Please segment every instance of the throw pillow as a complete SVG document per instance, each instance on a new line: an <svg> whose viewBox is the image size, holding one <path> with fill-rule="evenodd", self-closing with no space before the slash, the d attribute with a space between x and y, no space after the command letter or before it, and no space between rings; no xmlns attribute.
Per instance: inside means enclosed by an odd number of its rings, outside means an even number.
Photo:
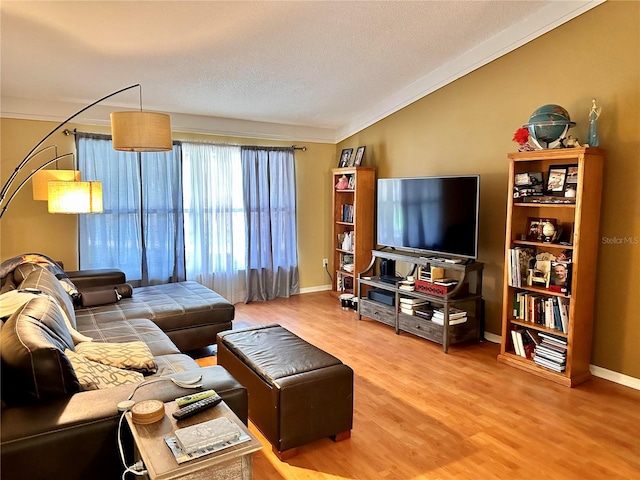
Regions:
<svg viewBox="0 0 640 480"><path fill-rule="evenodd" d="M146 373L155 373L157 369L154 357L146 344L140 340L135 342L113 343L83 342L75 345L75 351L89 359L103 364L126 369L135 370Z"/></svg>
<svg viewBox="0 0 640 480"><path fill-rule="evenodd" d="M71 364L82 390L93 390L109 388L124 384L137 383L144 381L144 377L141 373L117 368L87 359L84 356L67 349L65 353Z"/></svg>

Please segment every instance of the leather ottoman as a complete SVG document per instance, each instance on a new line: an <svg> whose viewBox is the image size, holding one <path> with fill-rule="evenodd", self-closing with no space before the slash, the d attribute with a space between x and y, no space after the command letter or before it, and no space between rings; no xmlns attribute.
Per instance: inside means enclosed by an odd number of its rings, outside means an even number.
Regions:
<svg viewBox="0 0 640 480"><path fill-rule="evenodd" d="M314 346L277 324L270 324L223 332L217 335L217 363L222 366L248 390L249 418L271 444L273 450L280 459L289 458L297 453L297 447L325 437L330 437L336 441L349 438L353 422L353 370L335 357Z"/></svg>

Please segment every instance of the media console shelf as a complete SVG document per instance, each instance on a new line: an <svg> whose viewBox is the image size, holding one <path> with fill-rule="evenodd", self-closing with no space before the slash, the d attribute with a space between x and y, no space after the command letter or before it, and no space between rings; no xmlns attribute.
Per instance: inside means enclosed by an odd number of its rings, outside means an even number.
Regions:
<svg viewBox="0 0 640 480"><path fill-rule="evenodd" d="M367 269L358 274L358 320L364 316L394 327L396 335L403 331L442 344L443 350L447 354L449 345L470 340L480 341L482 337L482 276L483 264L479 262L465 263L451 263L440 258L427 257L422 254L405 252L401 253L393 250L380 249L372 251L372 259ZM439 267L444 269L448 277L456 279L458 283L455 288L442 296L419 291L402 289L399 282L393 283L382 282L379 276L374 276L376 262L381 259L399 261L413 265L413 271L417 267ZM441 308L444 313L443 324L434 323L432 320L415 315L404 314L400 309L401 297L428 301L435 308ZM393 296L393 306L367 298L365 291L367 287L382 290ZM450 326L450 312L453 307L463 309L468 313L466 322Z"/></svg>

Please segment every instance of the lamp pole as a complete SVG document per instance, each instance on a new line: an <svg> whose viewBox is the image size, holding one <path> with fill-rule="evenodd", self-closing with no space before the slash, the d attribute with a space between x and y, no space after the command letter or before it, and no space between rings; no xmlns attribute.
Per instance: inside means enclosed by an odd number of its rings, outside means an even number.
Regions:
<svg viewBox="0 0 640 480"><path fill-rule="evenodd" d="M0 192L0 205L1 207L6 197L11 186L20 172L30 160L45 150L38 150L46 140L63 126L85 111L99 103L116 95L125 91L141 86L140 84L136 84L121 89L103 97L86 106L69 117L52 130L36 144L16 168L5 184ZM20 185L9 198L0 215L1 218L14 196L31 176L44 168L54 161L67 155L63 155L43 164L39 167L23 182Z"/></svg>

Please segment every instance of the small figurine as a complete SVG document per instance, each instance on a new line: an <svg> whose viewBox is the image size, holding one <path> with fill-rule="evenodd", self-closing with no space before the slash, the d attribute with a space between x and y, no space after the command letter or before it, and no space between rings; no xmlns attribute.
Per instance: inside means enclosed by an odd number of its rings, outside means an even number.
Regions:
<svg viewBox="0 0 640 480"><path fill-rule="evenodd" d="M570 134L565 141L565 146L568 148L579 147L581 146L578 141L577 138L573 138Z"/></svg>
<svg viewBox="0 0 640 480"><path fill-rule="evenodd" d="M594 147L599 146L599 140L597 128L597 120L601 113L601 107L596 107L596 101L594 98L592 101L592 106L589 115L589 135L588 140L589 146Z"/></svg>
<svg viewBox="0 0 640 480"><path fill-rule="evenodd" d="M340 190L344 190L348 188L349 183L349 179L344 175L342 175L336 185L336 189Z"/></svg>

